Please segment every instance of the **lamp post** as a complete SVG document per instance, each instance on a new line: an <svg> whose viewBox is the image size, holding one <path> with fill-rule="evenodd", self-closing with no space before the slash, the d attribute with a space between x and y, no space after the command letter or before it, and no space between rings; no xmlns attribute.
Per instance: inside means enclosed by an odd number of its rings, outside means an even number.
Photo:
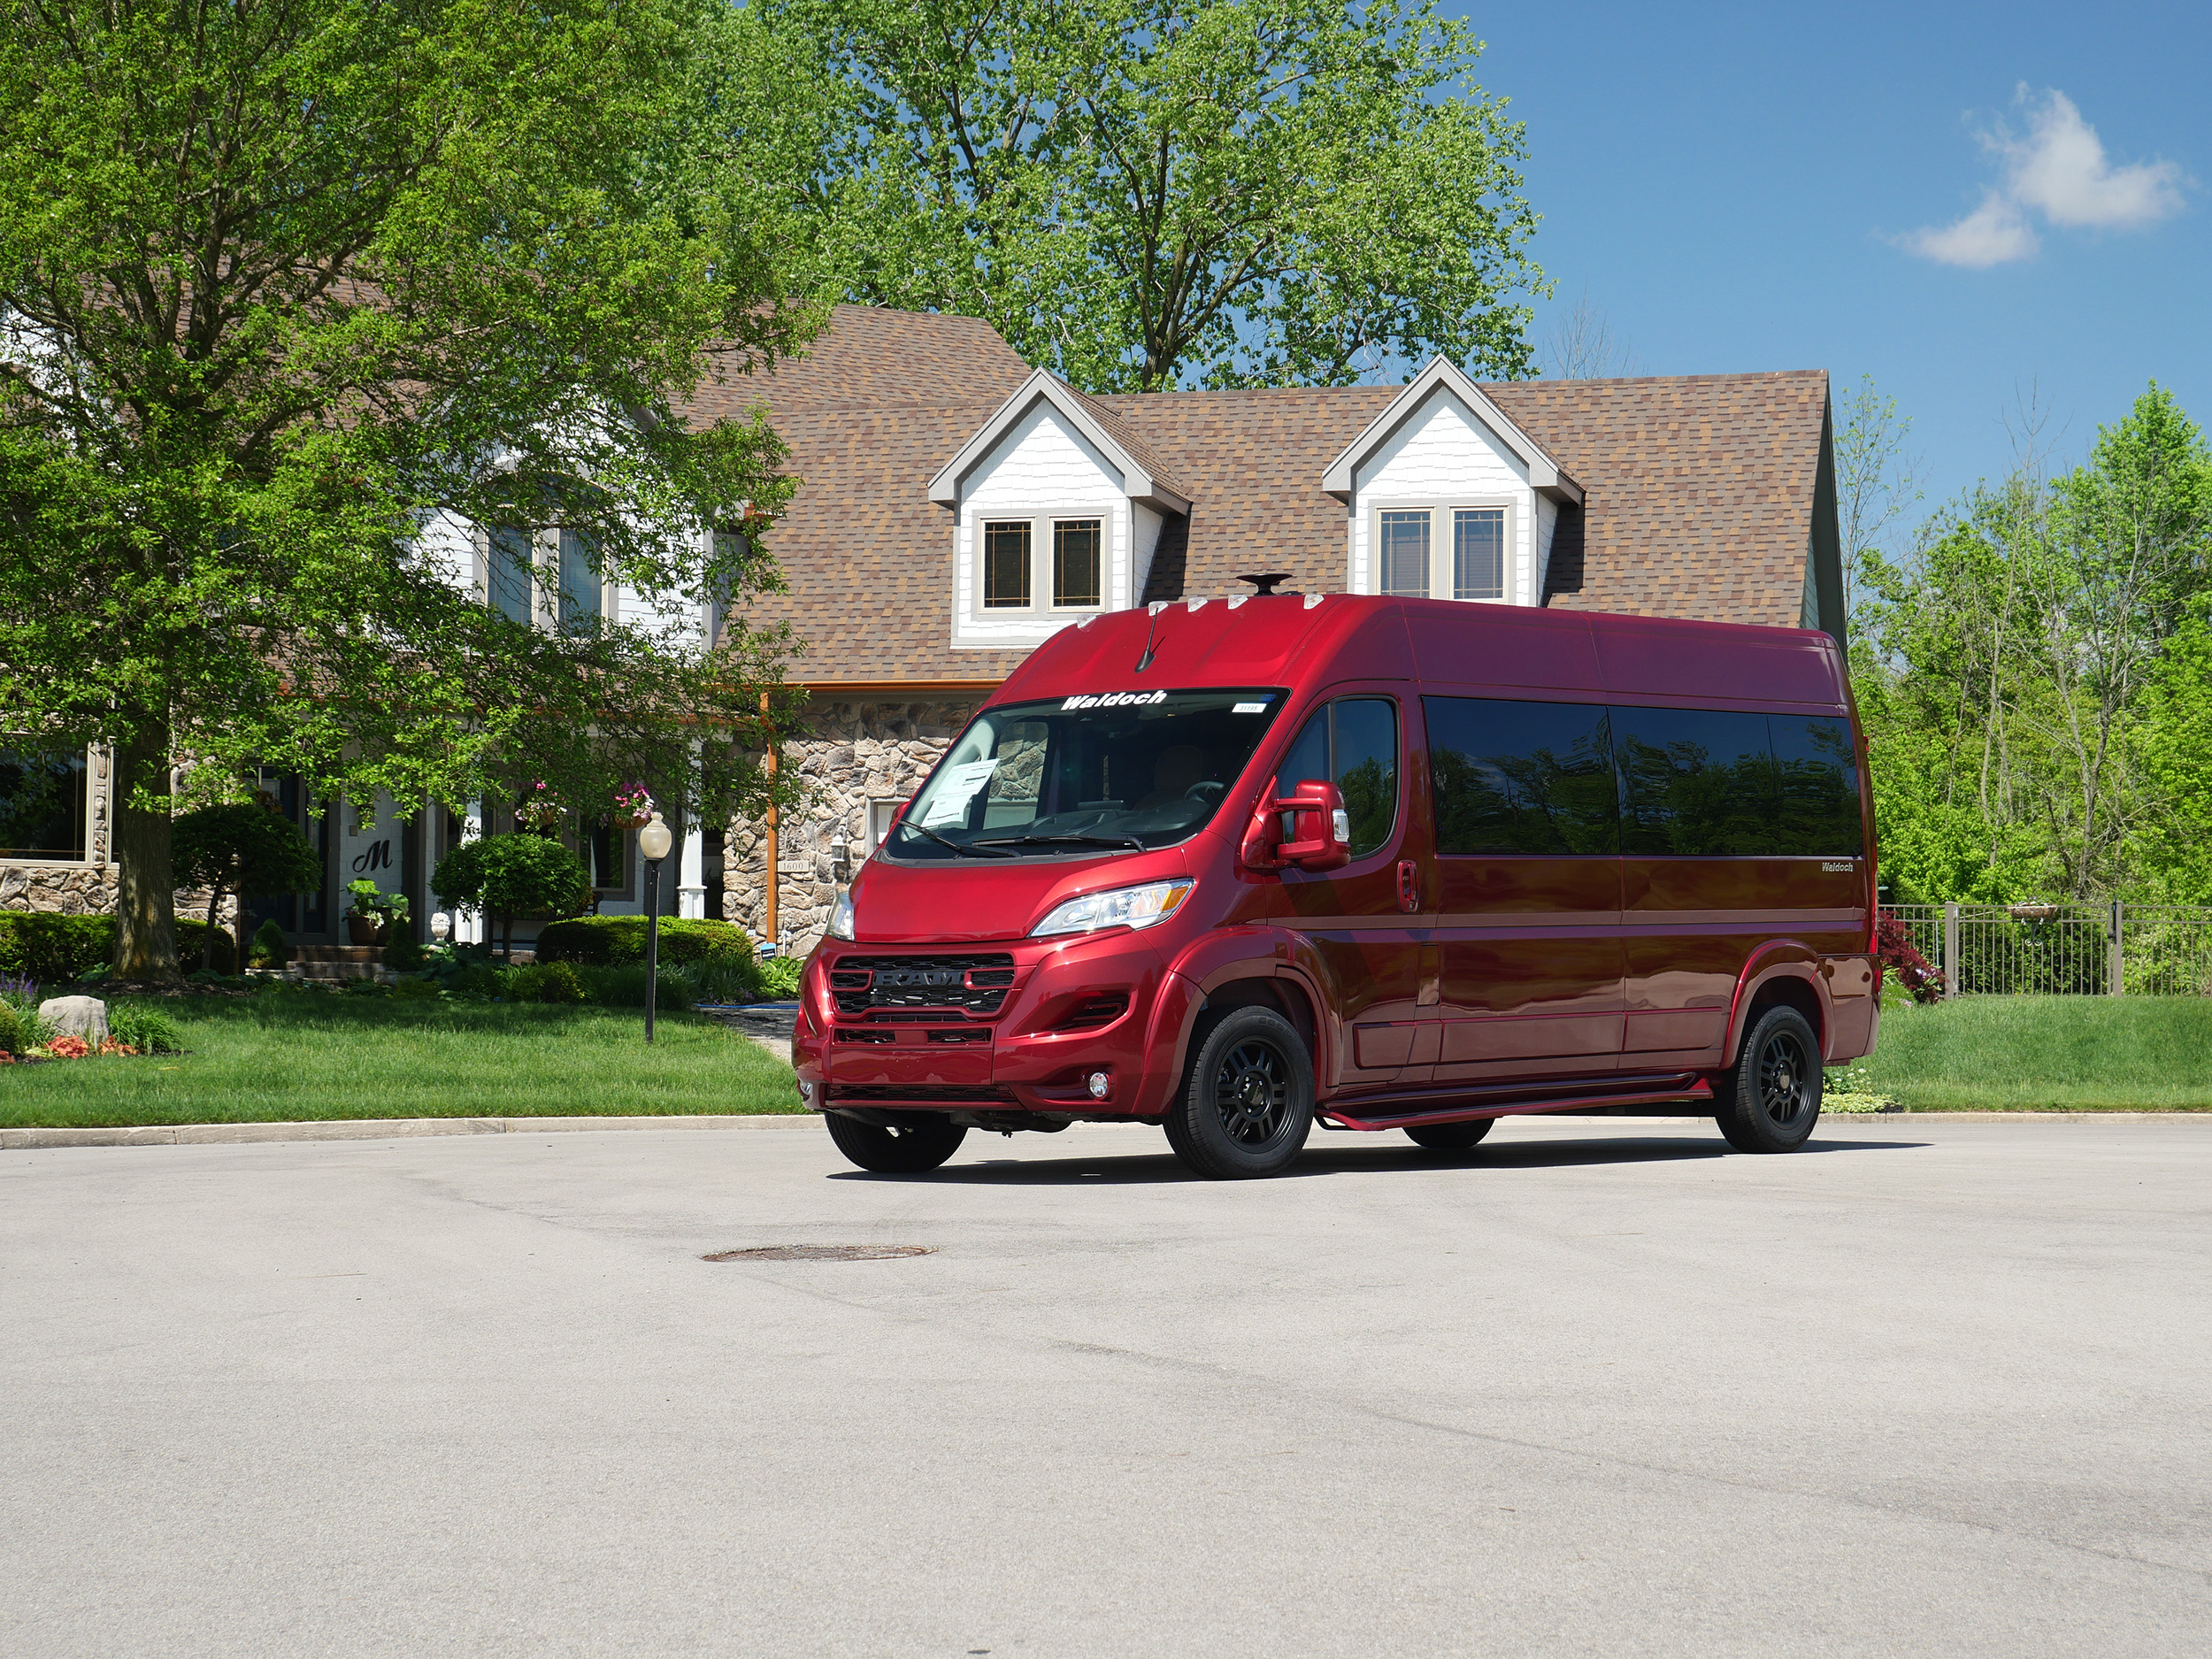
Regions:
<svg viewBox="0 0 2212 1659"><path fill-rule="evenodd" d="M673 836L657 809L639 833L639 849L644 862L648 921L647 959L648 978L645 1018L645 1041L653 1042L657 995L657 908L659 869L671 849Z"/></svg>

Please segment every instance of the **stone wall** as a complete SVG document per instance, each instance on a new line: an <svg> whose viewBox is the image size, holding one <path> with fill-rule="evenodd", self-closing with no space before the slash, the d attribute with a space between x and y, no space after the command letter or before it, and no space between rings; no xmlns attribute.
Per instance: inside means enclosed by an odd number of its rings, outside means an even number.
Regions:
<svg viewBox="0 0 2212 1659"><path fill-rule="evenodd" d="M980 705L980 698L949 702L869 703L817 699L780 747L780 765L803 781L807 798L783 813L778 833L780 930L786 949L803 956L818 941L837 892L831 849L841 830L856 863L864 850L868 801L907 799ZM760 938L764 917L765 832L759 821L740 819L730 826L724 853L725 917Z"/></svg>

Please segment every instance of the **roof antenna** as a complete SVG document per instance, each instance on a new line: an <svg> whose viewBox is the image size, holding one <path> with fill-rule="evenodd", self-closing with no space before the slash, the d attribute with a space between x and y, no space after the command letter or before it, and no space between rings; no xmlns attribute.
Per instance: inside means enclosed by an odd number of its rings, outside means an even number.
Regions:
<svg viewBox="0 0 2212 1659"><path fill-rule="evenodd" d="M1277 572L1250 573L1239 576L1237 580L1254 585L1256 591L1254 597L1267 597L1279 596L1276 592L1277 584L1291 579L1291 572Z"/></svg>
<svg viewBox="0 0 2212 1659"><path fill-rule="evenodd" d="M1146 671L1155 661L1154 641L1153 638L1158 615L1166 608L1166 602L1154 602L1148 606L1149 616L1145 649L1136 664L1134 672L1141 673Z"/></svg>

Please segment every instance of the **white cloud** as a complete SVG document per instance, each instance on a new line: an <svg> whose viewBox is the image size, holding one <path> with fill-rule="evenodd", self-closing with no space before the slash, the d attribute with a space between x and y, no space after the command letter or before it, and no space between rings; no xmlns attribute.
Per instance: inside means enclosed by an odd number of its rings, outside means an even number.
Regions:
<svg viewBox="0 0 2212 1659"><path fill-rule="evenodd" d="M1942 264L1980 269L2028 257L2037 251L2039 242L2014 204L1993 191L1978 209L1953 225L1939 228L1923 228L1900 240L1911 251Z"/></svg>
<svg viewBox="0 0 2212 1659"><path fill-rule="evenodd" d="M1910 251L1939 263L1982 269L2032 256L2040 245L2027 215L2033 211L2057 227L2110 229L2139 228L2181 211L2185 173L2167 160L2113 166L2099 137L2065 94L2050 88L2038 97L2023 82L2013 101L2027 116L2025 134L2016 134L2001 122L1978 135L1985 148L2002 160L2005 179L1972 212L1948 227L1923 228L1896 240Z"/></svg>

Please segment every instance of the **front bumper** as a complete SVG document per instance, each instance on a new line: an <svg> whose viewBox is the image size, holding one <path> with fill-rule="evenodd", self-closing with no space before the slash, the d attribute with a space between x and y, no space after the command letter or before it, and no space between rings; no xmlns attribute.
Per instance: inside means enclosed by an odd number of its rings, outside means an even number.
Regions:
<svg viewBox="0 0 2212 1659"><path fill-rule="evenodd" d="M1163 1109L1181 1035L1187 987L1169 972L1147 931L1122 929L1065 939L952 947L881 946L826 941L807 965L793 1042L794 1064L808 1104L817 1109L946 1110L980 1121L1002 1114L1048 1114L1064 1118L1156 1116ZM1103 1096L1092 1093L1094 1075L1105 1077Z"/></svg>

